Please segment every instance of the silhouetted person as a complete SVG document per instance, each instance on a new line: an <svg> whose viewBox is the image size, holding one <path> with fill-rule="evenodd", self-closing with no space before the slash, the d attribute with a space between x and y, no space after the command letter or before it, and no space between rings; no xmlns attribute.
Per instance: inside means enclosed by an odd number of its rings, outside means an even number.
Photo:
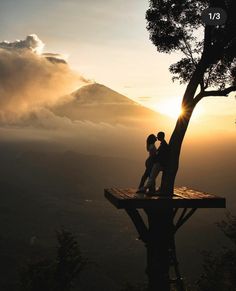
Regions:
<svg viewBox="0 0 236 291"><path fill-rule="evenodd" d="M151 171L153 167L156 156L156 153L157 149L155 145L157 138L154 134L150 134L147 138L146 143L146 150L148 151L149 155L145 162L145 171L141 179L137 192L142 191L146 181L149 177L151 173Z"/></svg>
<svg viewBox="0 0 236 291"><path fill-rule="evenodd" d="M156 191L155 186L155 182L157 177L160 172L164 170L167 164L169 152L169 148L167 143L165 140L165 133L163 132L158 132L157 137L157 138L160 142L160 145L158 149L157 150L156 155L154 158L154 163L150 174L148 180L146 184L143 188L143 191L145 194L148 189L150 194L155 192Z"/></svg>

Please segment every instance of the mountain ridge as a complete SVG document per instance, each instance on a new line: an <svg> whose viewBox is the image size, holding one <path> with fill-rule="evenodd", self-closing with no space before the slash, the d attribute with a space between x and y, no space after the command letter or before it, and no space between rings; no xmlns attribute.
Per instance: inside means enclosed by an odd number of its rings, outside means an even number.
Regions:
<svg viewBox="0 0 236 291"><path fill-rule="evenodd" d="M162 123L166 120L164 116L150 109L111 89L101 84L95 83L84 86L73 92L69 101L57 105L52 108L51 109L53 113L62 117L66 117L72 120L80 120L84 121L87 120L97 123L102 122L113 124L133 125L147 122L155 122Z"/></svg>

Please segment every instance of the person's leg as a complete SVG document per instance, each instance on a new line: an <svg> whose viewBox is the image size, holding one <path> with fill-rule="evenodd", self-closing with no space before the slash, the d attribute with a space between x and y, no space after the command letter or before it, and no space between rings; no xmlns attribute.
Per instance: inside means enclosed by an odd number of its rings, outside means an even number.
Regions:
<svg viewBox="0 0 236 291"><path fill-rule="evenodd" d="M160 172L161 170L162 172L162 168L159 163L155 163L152 168L150 175L147 182L145 186L145 189L150 189L150 192L155 192L155 182L157 177Z"/></svg>
<svg viewBox="0 0 236 291"><path fill-rule="evenodd" d="M143 188L146 181L149 176L150 172L148 169L146 169L142 177L141 178L140 183L138 187L139 189Z"/></svg>
<svg viewBox="0 0 236 291"><path fill-rule="evenodd" d="M146 169L140 181L139 187L137 188L142 189L144 186L146 181L150 175L153 165L153 162L151 158L150 157L145 161L145 165Z"/></svg>

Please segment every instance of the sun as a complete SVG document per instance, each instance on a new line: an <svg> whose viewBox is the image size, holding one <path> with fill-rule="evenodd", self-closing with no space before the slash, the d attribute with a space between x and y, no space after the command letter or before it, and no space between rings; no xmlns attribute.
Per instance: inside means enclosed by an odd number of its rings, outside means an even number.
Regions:
<svg viewBox="0 0 236 291"><path fill-rule="evenodd" d="M167 116L172 119L176 119L181 116L184 112L181 107L182 99L177 97L170 97L165 99L157 101L150 101L145 103L145 106L163 115ZM191 118L192 119L196 121L200 118L205 111L203 106L198 105L195 109Z"/></svg>
<svg viewBox="0 0 236 291"><path fill-rule="evenodd" d="M162 101L159 103L154 105L155 109L155 111L157 111L160 113L168 116L175 119L176 118L177 118L183 113L182 111L181 104L180 100L179 100L175 98L172 98L166 101Z"/></svg>

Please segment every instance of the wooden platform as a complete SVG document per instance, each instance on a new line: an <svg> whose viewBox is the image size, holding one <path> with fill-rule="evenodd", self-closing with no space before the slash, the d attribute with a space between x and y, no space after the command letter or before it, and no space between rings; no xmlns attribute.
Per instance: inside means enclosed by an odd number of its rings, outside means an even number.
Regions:
<svg viewBox="0 0 236 291"><path fill-rule="evenodd" d="M170 197L163 197L157 195L149 197L143 194L136 194L137 189L127 188L129 189L110 188L104 190L104 195L115 207L119 209L134 208L169 208L167 207L176 208L226 208L226 203L225 198L217 196L185 187L175 187L174 196Z"/></svg>

